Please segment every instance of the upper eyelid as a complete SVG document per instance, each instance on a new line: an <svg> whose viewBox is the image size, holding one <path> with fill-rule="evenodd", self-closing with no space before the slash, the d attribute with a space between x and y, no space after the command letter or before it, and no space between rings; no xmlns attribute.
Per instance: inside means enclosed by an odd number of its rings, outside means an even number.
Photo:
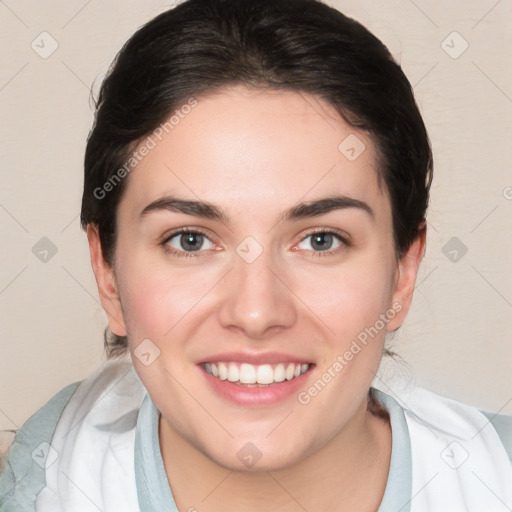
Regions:
<svg viewBox="0 0 512 512"><path fill-rule="evenodd" d="M172 238L181 234L193 233L197 233L202 235L210 239L210 236L207 231L203 230L200 228L196 228L182 227L184 228L179 228L167 234L163 235L162 240L164 242L168 241Z"/></svg>
<svg viewBox="0 0 512 512"><path fill-rule="evenodd" d="M309 237L318 234L332 234L341 242L345 244L350 243L351 239L350 235L340 230L340 231L333 228L313 228L313 231L308 231L304 234L301 237L294 245L302 242ZM217 245L211 238L208 233L200 228L187 227L183 227L163 237L162 243L167 243L176 236L188 233L197 233L206 237L209 241L215 245Z"/></svg>
<svg viewBox="0 0 512 512"><path fill-rule="evenodd" d="M323 234L333 234L341 238L342 239L351 239L350 235L346 232L342 230L331 228L313 228L313 230L308 232L304 235L302 239L306 238L307 237L318 233Z"/></svg>

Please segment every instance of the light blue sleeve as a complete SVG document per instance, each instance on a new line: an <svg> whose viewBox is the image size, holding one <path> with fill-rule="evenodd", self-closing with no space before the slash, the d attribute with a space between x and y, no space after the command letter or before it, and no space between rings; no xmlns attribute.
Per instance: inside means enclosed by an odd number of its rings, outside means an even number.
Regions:
<svg viewBox="0 0 512 512"><path fill-rule="evenodd" d="M500 438L512 463L512 417L510 416L490 413L485 411L481 411L489 420L492 425Z"/></svg>
<svg viewBox="0 0 512 512"><path fill-rule="evenodd" d="M34 512L34 505L36 496L45 485L45 466L50 445L56 425L65 406L80 382L76 382L64 388L28 419L16 433L15 438L10 448L4 457L0 459L0 512Z"/></svg>

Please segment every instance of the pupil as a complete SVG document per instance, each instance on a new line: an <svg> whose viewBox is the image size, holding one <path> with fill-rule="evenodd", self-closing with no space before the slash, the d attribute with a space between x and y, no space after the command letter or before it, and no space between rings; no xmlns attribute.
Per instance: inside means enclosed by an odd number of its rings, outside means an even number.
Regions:
<svg viewBox="0 0 512 512"><path fill-rule="evenodd" d="M333 235L325 233L319 233L312 236L312 245L314 249L321 250L327 250L331 248L333 240Z"/></svg>
<svg viewBox="0 0 512 512"><path fill-rule="evenodd" d="M203 239L203 235L198 233L186 233L182 235L180 243L181 247L185 250L194 251L200 250L199 249L202 244Z"/></svg>

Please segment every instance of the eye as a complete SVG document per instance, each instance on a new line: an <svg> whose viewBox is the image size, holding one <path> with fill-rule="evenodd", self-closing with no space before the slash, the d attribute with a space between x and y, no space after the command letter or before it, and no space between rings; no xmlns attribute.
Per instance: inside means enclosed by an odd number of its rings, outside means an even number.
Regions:
<svg viewBox="0 0 512 512"><path fill-rule="evenodd" d="M298 248L304 250L311 250L317 253L326 253L324 255L336 253L341 248L350 244L340 235L331 231L318 231L305 236L298 245Z"/></svg>
<svg viewBox="0 0 512 512"><path fill-rule="evenodd" d="M204 233L196 230L184 229L172 234L163 241L162 243L167 250L179 256L186 256L186 253L197 252L214 248L214 245Z"/></svg>

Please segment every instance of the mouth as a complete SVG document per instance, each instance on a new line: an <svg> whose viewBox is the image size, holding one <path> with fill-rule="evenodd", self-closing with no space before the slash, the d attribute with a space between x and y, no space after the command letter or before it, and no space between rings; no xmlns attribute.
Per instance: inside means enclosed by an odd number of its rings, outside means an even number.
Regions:
<svg viewBox="0 0 512 512"><path fill-rule="evenodd" d="M255 388L268 387L296 379L308 372L313 365L311 363L289 362L255 365L248 363L243 363L228 361L219 361L215 362L207 362L200 364L205 372L221 381L228 381L233 384L240 386L251 388Z"/></svg>
<svg viewBox="0 0 512 512"><path fill-rule="evenodd" d="M226 403L252 408L271 407L294 399L299 391L314 377L314 370L316 366L312 361L290 353L278 352L246 352L237 351L207 356L196 365L204 377L205 382L214 395Z"/></svg>

